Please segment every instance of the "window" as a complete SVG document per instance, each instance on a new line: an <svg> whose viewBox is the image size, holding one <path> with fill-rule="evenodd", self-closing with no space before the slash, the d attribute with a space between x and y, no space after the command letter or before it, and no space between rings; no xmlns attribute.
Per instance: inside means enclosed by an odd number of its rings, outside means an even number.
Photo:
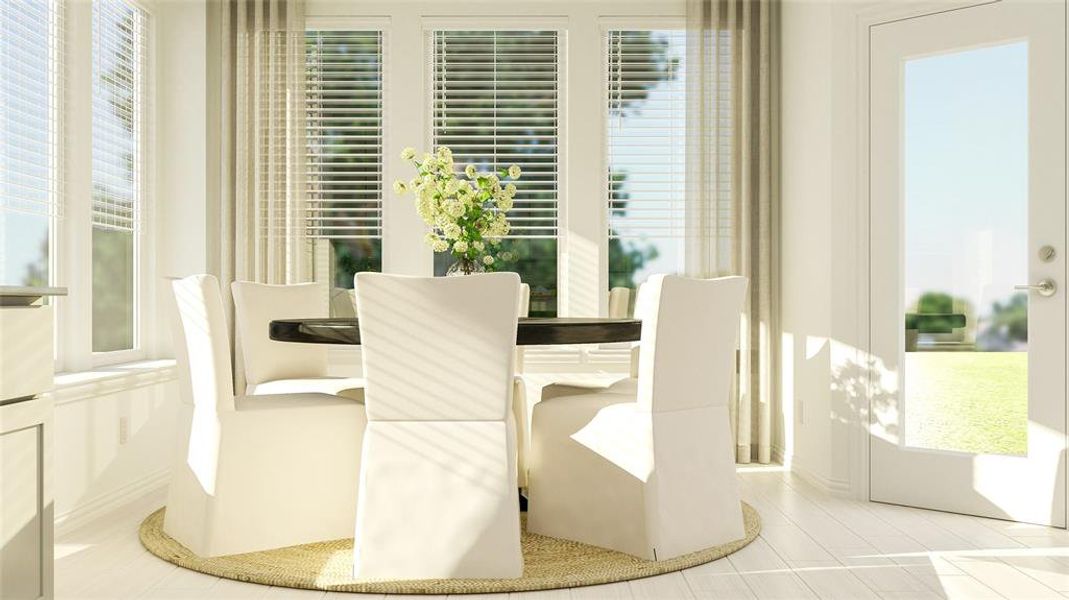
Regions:
<svg viewBox="0 0 1069 600"><path fill-rule="evenodd" d="M330 281L333 288L353 288L353 274L360 271L382 271L383 71L383 34L379 31L323 31L306 32L306 107L308 118L308 235L315 245L317 279Z"/></svg>
<svg viewBox="0 0 1069 600"><path fill-rule="evenodd" d="M609 287L634 287L653 273L682 271L685 229L686 108L685 89L685 32L681 30L639 31L612 30L608 33L607 180L609 219Z"/></svg>
<svg viewBox="0 0 1069 600"><path fill-rule="evenodd" d="M92 352L109 352L133 349L138 345L136 327L139 237L147 187L145 179L146 120L147 14L138 7L122 0L93 0L92 40L92 344Z"/></svg>
<svg viewBox="0 0 1069 600"><path fill-rule="evenodd" d="M560 106L559 87L559 40L557 31L512 31L498 30L464 31L441 30L433 32L433 145L451 147L458 165L473 164L481 171L495 171L517 163L523 171L513 209L509 214L512 231L502 245L501 256L513 259L503 261L501 269L516 271L531 288L531 316L555 316L557 312L557 222ZM443 274L453 260L444 252L435 256L435 274Z"/></svg>
<svg viewBox="0 0 1069 600"><path fill-rule="evenodd" d="M19 3L0 2L0 150L0 285L45 286L51 282L52 220L59 213L62 175L60 171L61 139L60 123L61 71L60 51L62 3L48 0L33 0Z"/></svg>

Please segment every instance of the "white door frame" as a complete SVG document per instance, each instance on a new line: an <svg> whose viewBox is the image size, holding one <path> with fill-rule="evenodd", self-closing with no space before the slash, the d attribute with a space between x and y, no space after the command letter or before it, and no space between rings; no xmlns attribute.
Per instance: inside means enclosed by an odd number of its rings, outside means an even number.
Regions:
<svg viewBox="0 0 1069 600"><path fill-rule="evenodd" d="M843 246L854 248L854 263L846 270L842 289L853 289L855 296L855 315L841 315L849 323L837 337L843 346L839 360L853 361L857 364L867 364L870 354L870 255L869 216L870 212L869 133L869 89L870 71L869 38L872 27L895 21L1011 0L951 0L911 3L882 0L870 4L840 6L838 12L833 11L833 28L845 26L848 30L842 53L837 53L839 64L833 66L833 70L844 75L843 85L832 96L841 102L843 110L855 115L833 143L833 161L842 167L843 179L838 182L854 200L843 203L843 222L854 223L854 230ZM868 501L870 481L869 458L869 417L874 388L870 380L860 396L841 399L858 409L851 411L847 439L850 460L848 484L845 488L847 496Z"/></svg>
<svg viewBox="0 0 1069 600"><path fill-rule="evenodd" d="M869 88L869 36L871 27L893 21L986 4L1000 0L935 0L905 3L900 0L877 0L867 3L832 3L831 12L832 48L832 99L836 104L836 114L843 116L833 121L838 133L831 136L831 161L840 168L832 180L832 213L840 226L833 242L832 253L846 257L832 267L833 295L850 296L835 306L835 315L829 335L832 367L867 364L870 346L869 275ZM838 407L845 423L843 437L831 444L832 452L845 452L848 458L845 478L829 480L810 475L816 483L833 493L867 501L869 497L869 428L868 417L873 387L869 385L863 389L831 390L832 405Z"/></svg>

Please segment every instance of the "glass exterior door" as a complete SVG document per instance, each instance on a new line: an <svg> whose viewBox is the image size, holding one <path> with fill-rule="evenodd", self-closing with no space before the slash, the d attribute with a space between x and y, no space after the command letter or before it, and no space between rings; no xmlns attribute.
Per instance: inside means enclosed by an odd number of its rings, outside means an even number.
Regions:
<svg viewBox="0 0 1069 600"><path fill-rule="evenodd" d="M1065 52L1064 5L1026 2L984 5L880 25L872 29L870 65L871 289L871 340L875 369L871 390L870 489L874 500L1064 526L1065 370L1065 300L1057 284L1064 283L1065 201ZM1044 280L1054 283L1054 291L1035 287Z"/></svg>

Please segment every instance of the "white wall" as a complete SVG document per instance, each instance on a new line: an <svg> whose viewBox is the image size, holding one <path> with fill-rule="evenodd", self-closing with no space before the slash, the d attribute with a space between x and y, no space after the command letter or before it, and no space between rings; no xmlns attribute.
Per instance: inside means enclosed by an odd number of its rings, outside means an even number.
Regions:
<svg viewBox="0 0 1069 600"><path fill-rule="evenodd" d="M862 352L867 326L862 319L867 302L865 253L858 249L868 222L858 187L857 66L856 11L860 2L789 0L783 5L782 20L781 212L782 358L781 385L785 415L795 426L787 429L785 456L797 473L830 490L861 494L867 490L867 481L858 480L867 462L867 440L859 433L864 412L860 394L864 376Z"/></svg>
<svg viewBox="0 0 1069 600"><path fill-rule="evenodd" d="M219 59L208 47L209 4L207 0L160 0L145 3L153 16L155 41L155 182L148 232L155 241L155 305L155 344L149 349L149 357L171 358L170 323L174 309L168 278L210 271L213 252L214 213L209 204L218 195L218 123L210 120L218 111L209 112L209 76L209 59ZM171 360L59 376L53 395L56 401L54 459L57 532L61 534L126 501L165 484L177 441L179 404L175 371Z"/></svg>
<svg viewBox="0 0 1069 600"><path fill-rule="evenodd" d="M830 372L828 336L830 323L830 205L832 170L830 151L831 119L831 59L830 2L787 2L782 6L781 87L781 319L782 335L781 358L781 389L785 418L791 415L794 428L793 447L785 448L785 458L791 461L793 467L822 478L829 476L829 380Z"/></svg>
<svg viewBox="0 0 1069 600"><path fill-rule="evenodd" d="M208 6L204 0L165 0L156 3L154 12L156 43L156 156L157 162L154 210L157 241L157 273L158 278L177 277L209 271L209 231L215 232L213 216L208 209L209 187L209 165L217 159L217 145L209 146L208 75ZM171 291L169 283L162 280L157 287L162 342L159 355L171 355L170 346Z"/></svg>
<svg viewBox="0 0 1069 600"><path fill-rule="evenodd" d="M96 517L165 483L175 449L178 402L174 368L157 364L155 368L131 369L104 374L60 376L60 387L51 393L55 401L53 483L57 536Z"/></svg>

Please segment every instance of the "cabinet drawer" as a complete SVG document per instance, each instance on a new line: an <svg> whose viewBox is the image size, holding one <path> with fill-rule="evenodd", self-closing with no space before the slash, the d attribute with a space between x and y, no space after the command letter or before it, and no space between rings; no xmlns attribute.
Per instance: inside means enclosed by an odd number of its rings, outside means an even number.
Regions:
<svg viewBox="0 0 1069 600"><path fill-rule="evenodd" d="M0 403L11 399L37 395L52 388L53 377L52 308L47 306L0 308Z"/></svg>

